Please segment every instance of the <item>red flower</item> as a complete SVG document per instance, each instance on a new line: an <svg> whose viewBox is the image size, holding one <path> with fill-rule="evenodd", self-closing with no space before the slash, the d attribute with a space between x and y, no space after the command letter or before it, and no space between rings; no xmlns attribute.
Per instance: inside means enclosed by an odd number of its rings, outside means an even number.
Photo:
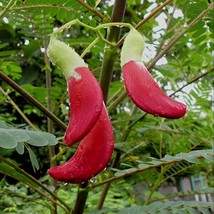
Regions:
<svg viewBox="0 0 214 214"><path fill-rule="evenodd" d="M167 96L161 89L152 77L144 65L141 59L142 54L144 47L144 38L137 30L133 29L129 33L126 38L121 52L121 66L122 68L125 87L128 95L135 104L141 109L146 112L157 116L174 119L182 117L186 112L187 108L185 104L179 102Z"/></svg>
<svg viewBox="0 0 214 214"><path fill-rule="evenodd" d="M89 180L96 175L102 171L106 166L110 160L114 149L114 138L112 129L110 121L104 105L103 104L102 112L97 122L93 128L85 138L81 142L75 154L65 163L61 165L53 167L48 170L48 173L56 180L70 183L74 183L78 184Z"/></svg>
<svg viewBox="0 0 214 214"><path fill-rule="evenodd" d="M111 123L104 105L103 102L102 92L99 84L81 57L69 46L52 36L48 49L48 55L51 61L62 70L66 78L68 87L70 108L70 118L64 139L65 143L70 146L80 140L82 140L75 154L71 158L70 160L61 165L50 168L48 172L54 179L70 183L81 183L89 180L103 170L106 166L111 158L114 148L114 138Z"/></svg>

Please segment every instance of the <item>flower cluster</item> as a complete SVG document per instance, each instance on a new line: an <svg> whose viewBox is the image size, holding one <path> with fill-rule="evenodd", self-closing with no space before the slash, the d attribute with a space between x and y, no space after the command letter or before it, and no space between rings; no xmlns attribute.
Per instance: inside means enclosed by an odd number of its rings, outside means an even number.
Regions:
<svg viewBox="0 0 214 214"><path fill-rule="evenodd" d="M103 102L102 92L99 84L87 65L79 55L70 47L66 44L58 40L55 36L51 36L51 38L48 49L48 55L52 63L60 68L64 74L67 81L70 107L70 120L64 138L65 144L69 146L81 141L74 155L68 161L61 165L50 168L48 172L55 180L71 183L81 183L89 180L103 170L110 160L114 149L114 138L112 126L104 103ZM125 88L132 101L141 109L146 112L157 116L174 119L182 117L186 112L186 105L172 99L165 94L154 80L144 65L141 59L144 47L144 38L136 29L131 29L124 42L121 52L121 66L123 74Z"/></svg>

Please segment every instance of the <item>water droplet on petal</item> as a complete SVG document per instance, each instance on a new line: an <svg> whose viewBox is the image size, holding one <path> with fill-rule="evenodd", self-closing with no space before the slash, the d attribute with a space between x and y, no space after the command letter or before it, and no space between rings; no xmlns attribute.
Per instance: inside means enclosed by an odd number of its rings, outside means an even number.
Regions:
<svg viewBox="0 0 214 214"><path fill-rule="evenodd" d="M82 97L82 94L83 93L79 92L78 93L76 96L76 97L79 101Z"/></svg>
<svg viewBox="0 0 214 214"><path fill-rule="evenodd" d="M75 81L78 85L82 80L81 77L80 79L75 79Z"/></svg>
<svg viewBox="0 0 214 214"><path fill-rule="evenodd" d="M161 114L163 114L164 116L165 112L164 109L163 111L162 109Z"/></svg>
<svg viewBox="0 0 214 214"><path fill-rule="evenodd" d="M95 114L99 114L100 112L100 107L101 106L97 105L95 107Z"/></svg>
<svg viewBox="0 0 214 214"><path fill-rule="evenodd" d="M74 75L75 81L77 84L81 82L82 80L82 76L79 74L75 72Z"/></svg>
<svg viewBox="0 0 214 214"><path fill-rule="evenodd" d="M75 104L78 108L81 104L82 103L78 100L77 101L76 99Z"/></svg>
<svg viewBox="0 0 214 214"><path fill-rule="evenodd" d="M159 88L158 84L156 83L153 85L157 88Z"/></svg>
<svg viewBox="0 0 214 214"><path fill-rule="evenodd" d="M157 111L160 111L161 110L161 106L159 104L157 107Z"/></svg>

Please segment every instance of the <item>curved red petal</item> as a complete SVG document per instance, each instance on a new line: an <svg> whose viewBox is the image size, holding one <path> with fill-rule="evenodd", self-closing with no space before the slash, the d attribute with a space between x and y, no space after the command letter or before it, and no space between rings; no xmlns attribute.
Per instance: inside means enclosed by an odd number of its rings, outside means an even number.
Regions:
<svg viewBox="0 0 214 214"><path fill-rule="evenodd" d="M123 66L123 72L124 82L128 95L137 106L144 111L153 115L162 117L174 119L182 117L186 112L187 108L186 105L171 98L166 95L161 89L143 64L143 63L131 61Z"/></svg>
<svg viewBox="0 0 214 214"><path fill-rule="evenodd" d="M104 105L102 112L99 119L93 128L90 132L81 142L76 152L72 157L72 158L65 163L61 165L50 168L48 172L54 179L59 181L78 184L89 180L96 175L102 171L107 165L111 158L114 148L114 139L112 127L106 110Z"/></svg>
<svg viewBox="0 0 214 214"><path fill-rule="evenodd" d="M81 77L79 78L73 77L69 78L67 84L68 84L68 88L70 107L70 118L69 123L67 129L65 133L64 142L70 146L82 139L86 136L93 127L97 121L101 113L103 102L103 98L101 89L96 79L88 68L84 67L82 68L78 68L74 71Z"/></svg>

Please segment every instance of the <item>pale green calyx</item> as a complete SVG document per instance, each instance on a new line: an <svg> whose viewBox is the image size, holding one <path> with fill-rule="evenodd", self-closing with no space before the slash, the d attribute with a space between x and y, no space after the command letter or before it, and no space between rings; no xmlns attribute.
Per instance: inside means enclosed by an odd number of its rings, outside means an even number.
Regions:
<svg viewBox="0 0 214 214"><path fill-rule="evenodd" d="M121 67L127 63L132 60L135 61L142 61L142 55L144 48L145 41L145 37L139 33L136 29L132 28L126 37L121 51Z"/></svg>
<svg viewBox="0 0 214 214"><path fill-rule="evenodd" d="M49 46L48 44L47 54L51 62L55 65L61 69L66 79L69 79L70 77L81 78L75 71L76 68L84 67L88 67L87 65L81 57L75 52L73 48L63 42L59 41L54 35L52 35L50 41Z"/></svg>

